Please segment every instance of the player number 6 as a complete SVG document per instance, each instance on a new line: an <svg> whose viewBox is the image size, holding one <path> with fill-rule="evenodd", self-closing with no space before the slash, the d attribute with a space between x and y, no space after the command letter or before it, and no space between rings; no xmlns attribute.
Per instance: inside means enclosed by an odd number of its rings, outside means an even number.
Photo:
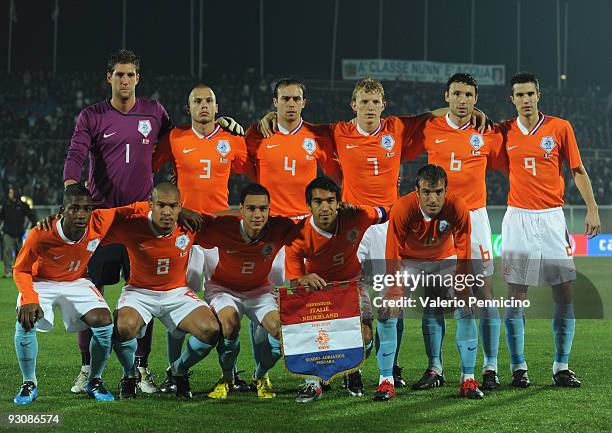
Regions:
<svg viewBox="0 0 612 433"><path fill-rule="evenodd" d="M450 170L453 171L461 171L462 161L454 158L455 156L454 152L452 152L451 155L450 166Z"/></svg>

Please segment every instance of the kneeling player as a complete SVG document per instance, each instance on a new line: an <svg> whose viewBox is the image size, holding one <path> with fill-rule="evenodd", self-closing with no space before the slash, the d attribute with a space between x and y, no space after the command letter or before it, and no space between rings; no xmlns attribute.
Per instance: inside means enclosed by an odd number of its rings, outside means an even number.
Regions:
<svg viewBox="0 0 612 433"><path fill-rule="evenodd" d="M296 225L293 243L286 248L286 277L294 284L320 289L332 282L355 281L361 278L361 265L357 256L357 251L364 234L370 226L386 222L389 208L365 206L339 208L340 189L329 177L320 177L310 182L306 190L306 202L312 215L302 220ZM360 296L362 315L362 329L367 358L372 350L372 310L366 287L362 286L360 290ZM319 382L314 380L307 380L305 385L301 386L296 397L296 402L309 402L319 399L322 394L322 388ZM363 396L363 386L361 378L361 371L348 375L346 386L351 396Z"/></svg>
<svg viewBox="0 0 612 433"><path fill-rule="evenodd" d="M229 215L216 218L201 237L202 245L208 248L219 247L219 261L211 278L205 285L205 296L218 317L223 335L218 344L219 361L223 374L213 390L207 395L211 398L226 399L233 382L233 370L239 347L240 322L245 313L256 326L261 325L255 333L254 351L258 351L256 358L257 364L253 379L259 398L275 398L267 373L281 356L279 312L273 285L269 276L275 256L284 245L295 224L289 217L269 217L270 196L266 188L258 184L251 184L242 191L240 203L241 218ZM268 332L267 337L261 328Z"/></svg>
<svg viewBox="0 0 612 433"><path fill-rule="evenodd" d="M135 398L137 379L134 356L137 344L136 338L144 333L146 325L155 317L159 318L169 331L174 334L188 333L192 335L179 359L173 362L168 372L176 385L176 396L191 398L188 376L189 368L207 356L217 342L219 331L217 320L207 304L186 287L186 272L190 249L196 236L176 225L181 208L179 191L175 185L163 183L154 187L148 217L134 218L113 225L105 239L106 243L122 243L127 247L132 271L127 285L123 289L115 311L116 333L113 344L117 356L124 370L124 375L120 387L120 399Z"/></svg>
<svg viewBox="0 0 612 433"><path fill-rule="evenodd" d="M447 176L443 169L434 165L428 165L418 170L415 191L399 199L394 205L388 233L386 258L392 263L401 260L403 271L408 273L437 274L443 277L449 274L448 259L458 259L457 269L468 268L466 261L471 258L470 224L469 211L462 199L447 195ZM462 370L460 395L472 399L484 398L474 378L478 341L478 330L471 310L467 308L455 308L457 321L456 342L460 357ZM441 358L441 342L444 326L443 310L439 307L429 305L424 308L422 323L424 340L429 361L426 375L442 385L444 381ZM390 381L392 364L386 360L384 354L392 354L396 351L395 332L395 320L399 313L396 308L390 309L382 308L378 328L382 356L378 357L381 379L388 377L387 383L381 385L375 399L384 401L394 396L394 388ZM389 293L385 293L384 300L392 298ZM444 292L438 299L448 298ZM462 295L468 292L465 288Z"/></svg>
<svg viewBox="0 0 612 433"><path fill-rule="evenodd" d="M93 211L93 202L89 191L80 184L71 184L65 190L60 219L54 222L50 230L46 231L35 228L29 234L18 256L14 269L14 278L19 292L18 303L18 318L15 335L15 347L24 382L13 402L23 405L32 403L38 395L37 380L35 370L38 347L36 331L49 331L53 326L55 305L60 307L63 320L67 331L74 332L90 328L94 335L90 343L91 365L86 386L89 395L99 401L113 401L114 397L106 388L101 378L111 348L112 322L109 308L104 299L91 281L85 278L88 262L117 215L132 214L131 207Z"/></svg>

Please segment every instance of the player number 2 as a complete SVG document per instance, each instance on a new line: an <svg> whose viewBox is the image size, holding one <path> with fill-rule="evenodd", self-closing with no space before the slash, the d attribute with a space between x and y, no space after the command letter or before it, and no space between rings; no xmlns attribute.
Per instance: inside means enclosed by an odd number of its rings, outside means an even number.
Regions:
<svg viewBox="0 0 612 433"><path fill-rule="evenodd" d="M205 179L210 179L211 177L211 160L200 160L200 162L204 164L203 168L204 172L204 174L200 174L198 178Z"/></svg>
<svg viewBox="0 0 612 433"><path fill-rule="evenodd" d="M451 155L450 166L450 170L453 171L461 171L462 161L454 158L455 156L454 152L452 152Z"/></svg>
<svg viewBox="0 0 612 433"><path fill-rule="evenodd" d="M289 160L288 156L285 156L284 159L284 170L289 171L291 172L292 176L295 176L296 170L296 160L292 160L291 166L289 166Z"/></svg>
<svg viewBox="0 0 612 433"><path fill-rule="evenodd" d="M536 176L536 162L534 157L524 158L524 168L528 170L531 170L533 176Z"/></svg>
<svg viewBox="0 0 612 433"><path fill-rule="evenodd" d="M244 261L241 271L242 274L253 274L253 271L255 267L255 262L249 261L245 262Z"/></svg>
<svg viewBox="0 0 612 433"><path fill-rule="evenodd" d="M372 162L374 166L374 175L376 175L376 177L379 173L378 166L378 159L373 157L374 158L367 158L367 159L368 162Z"/></svg>
<svg viewBox="0 0 612 433"><path fill-rule="evenodd" d="M159 258L157 261L157 275L162 275L167 274L169 273L170 259L168 258Z"/></svg>

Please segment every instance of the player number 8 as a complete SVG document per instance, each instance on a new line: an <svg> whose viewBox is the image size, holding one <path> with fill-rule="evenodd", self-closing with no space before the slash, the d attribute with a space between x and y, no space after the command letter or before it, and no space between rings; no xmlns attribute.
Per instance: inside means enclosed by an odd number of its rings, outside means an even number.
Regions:
<svg viewBox="0 0 612 433"><path fill-rule="evenodd" d="M170 273L169 272L170 260L169 258L159 258L157 261L157 275L161 275Z"/></svg>

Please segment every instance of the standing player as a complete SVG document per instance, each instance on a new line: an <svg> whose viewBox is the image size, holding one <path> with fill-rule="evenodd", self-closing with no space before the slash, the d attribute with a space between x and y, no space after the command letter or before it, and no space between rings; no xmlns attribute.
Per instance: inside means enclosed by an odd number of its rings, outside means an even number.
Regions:
<svg viewBox="0 0 612 433"><path fill-rule="evenodd" d="M318 126L305 122L300 115L306 105L305 84L293 78L284 78L277 83L274 90L273 104L276 108L276 116L278 129L266 138L255 125L247 129L246 140L249 160L251 164L254 178L271 192L270 214L288 217L298 220L308 215L309 211L303 200L303 193L309 182L316 178L318 167L330 175L337 171L337 165L332 159L330 130L324 125ZM284 283L284 248L275 259L271 276L271 280L278 285Z"/></svg>
<svg viewBox="0 0 612 433"><path fill-rule="evenodd" d="M251 184L241 192L240 207L241 217L227 215L216 218L201 236L199 242L210 247L219 247L219 262L210 280L206 282L205 297L217 315L223 334L218 343L219 362L223 372L222 377L208 396L217 399L226 399L234 378L233 371L238 350L238 339L242 317L245 313L256 326L260 325L268 332L267 338L269 345L266 350L263 343L255 347L257 368L253 375L253 381L260 399L275 398L267 372L281 356L278 306L274 293L274 285L270 280L269 276L275 256L287 241L288 234L294 229L294 222L289 218L277 216L269 217L270 207L270 195L266 188L259 184ZM255 332L255 338L262 332Z"/></svg>
<svg viewBox="0 0 612 433"><path fill-rule="evenodd" d="M485 179L487 168L499 166L502 146L502 134L497 130L483 135L470 126L473 111L478 100L478 86L476 81L470 74L458 73L450 77L447 82L445 98L449 105L449 112L443 117L430 117L413 136L412 158L418 156L423 150L427 151L429 163L444 167L448 175L448 189L451 194L462 197L470 211L472 258L475 273L484 276L485 285L473 293L481 299L492 299L493 274L494 270L490 225L486 208L486 184ZM443 312L437 314L424 314L422 321L423 335L428 354L431 354L429 365L421 379L413 385L413 389L420 390L441 386L444 382L442 367L441 352L445 326ZM501 323L497 307L483 307L478 310L484 357L483 368L483 390L491 390L499 387L497 372L497 358ZM458 326L468 325L469 319L459 321Z"/></svg>
<svg viewBox="0 0 612 433"><path fill-rule="evenodd" d="M25 227L25 221L26 217L30 220L31 224L36 224L36 219L35 214L28 204L21 200L18 190L15 187L9 186L7 199L0 207L0 221L3 221L2 230L2 256L4 264L4 278L10 278L13 259L13 254L18 254L21 248L23 235Z"/></svg>
<svg viewBox="0 0 612 433"><path fill-rule="evenodd" d="M564 194L563 161L567 162L577 187L587 207L585 222L586 234L592 238L599 233L601 224L589 177L582 163L572 127L568 121L539 113L538 106L540 95L538 79L532 74L523 72L515 75L511 78L512 94L511 99L518 113L516 120L510 120L501 125L505 135L505 148L509 162L509 179L510 187L507 210L502 223L502 247L504 276L509 288L509 295L518 299L526 299L528 286L551 285L554 305L552 326L555 346L553 369L553 381L556 386L578 387L582 384L568 366L570 353L574 335L575 323L571 282L576 276L570 243L562 207ZM512 386L524 388L530 385L524 351L524 310L520 307L505 309L505 321L507 341L511 357Z"/></svg>
<svg viewBox="0 0 612 433"><path fill-rule="evenodd" d="M176 396L191 398L188 376L188 369L207 355L217 342L219 329L216 318L206 303L195 295L186 285L186 274L190 248L197 236L177 226L177 221L181 209L179 188L169 183L160 183L153 190L148 216L115 222L107 234L104 243L123 243L128 251L132 271L127 285L122 290L115 314L116 337L114 349L125 373L120 386L120 399L135 398L137 381L135 359L136 337L144 333L146 325L156 316L160 320L173 335L192 334L183 353L171 366L170 373L176 386Z"/></svg>
<svg viewBox="0 0 612 433"><path fill-rule="evenodd" d="M470 222L470 213L463 199L447 194L447 176L443 169L435 165L425 165L417 174L414 192L400 198L394 205L387 236L386 255L388 262L395 263L401 259L402 272L409 274L429 274L445 276L454 274L455 261L458 269L468 269L471 255ZM456 345L460 356L462 373L461 378L460 395L470 399L480 399L484 397L474 378L474 371L476 363L478 334L475 323L466 308L457 308L454 313L457 319ZM396 349L394 338L395 334L391 332L387 340L381 336L379 353L383 352L382 363L378 364L384 379L374 399L384 401L391 399L395 395L394 386L390 381L391 363L385 361L384 354L392 354ZM384 325L393 329L395 319L399 314L398 308L381 308L380 315L385 318ZM448 287L447 291L443 288L437 299L453 297L455 287ZM395 287L383 295L385 300L391 299L398 294ZM432 299L431 287L425 287L427 296ZM433 307L427 306L424 310L424 314ZM462 293L466 294L469 289L464 289Z"/></svg>
<svg viewBox="0 0 612 433"><path fill-rule="evenodd" d="M114 397L106 388L101 378L111 348L112 322L109 309L104 299L91 281L85 278L88 262L113 222L115 215L124 216L134 213L132 208L109 209L92 211L93 203L89 191L80 184L72 184L67 187L64 193L63 205L60 211L62 217L55 222L48 232L36 228L30 231L25 243L18 256L14 269L14 278L19 292L18 303L18 319L15 330L15 347L24 382L13 402L22 405L33 403L38 394L36 371L36 360L38 349L36 331L49 331L53 326L54 306L60 307L66 330L72 333L85 328L91 329L93 337L90 343L91 365L85 386L90 396L100 401L113 401Z"/></svg>
<svg viewBox="0 0 612 433"><path fill-rule="evenodd" d="M151 166L151 157L153 148L159 138L171 129L172 124L167 113L159 102L137 98L134 92L139 81L140 59L132 51L121 50L110 57L107 67L106 78L112 89L111 98L85 108L79 114L64 166L64 182L66 186L79 181L85 159L89 155L89 172L88 187L91 192L95 206L99 208L115 207L149 199L153 185ZM110 245L98 249L90 263L88 272L95 286L103 292L103 286L118 283L122 268L125 280L129 279L129 262L124 246ZM156 392L157 388L147 365L151 347L153 322L150 322L145 338L140 342L137 354L141 390L148 393ZM90 360L89 348L90 333L81 331L79 338L82 360L82 368L71 391L76 393L85 391L84 384L88 375Z"/></svg>
<svg viewBox="0 0 612 433"><path fill-rule="evenodd" d="M311 181L306 189L306 202L311 215L298 223L292 236L295 238L286 250L286 265L287 279L296 284L321 289L328 283L344 281L355 281L360 279L362 269L357 253L362 238L369 227L386 222L388 209L384 207L361 206L356 208L339 208L340 189L330 178L323 176ZM367 358L372 350L372 324L373 316L369 296L365 285L360 285L360 298L362 314L362 329ZM318 400L323 393L319 381L307 380L305 385L301 386L296 397L296 402L307 402ZM363 396L363 387L360 370L347 376L347 389L352 396Z"/></svg>
<svg viewBox="0 0 612 433"><path fill-rule="evenodd" d="M233 174L243 173L246 159L246 145L243 137L229 133L216 124L215 118L218 112L218 106L215 93L209 85L199 84L192 89L189 95L188 103L191 120L191 126L174 128L170 133L162 138L153 155L153 170L157 172L163 164L172 161L177 178L177 185L181 192L182 206L196 211L211 214L229 209L228 194L228 178ZM190 254L187 276L187 285L194 291L201 291L203 276L208 281L219 260L218 248L205 249L199 245L193 245ZM180 356L183 339L175 339L168 335L168 354L170 364ZM167 381L170 377L159 386L162 392L173 392L173 384ZM234 385L243 390L248 389L248 385L239 377L234 377Z"/></svg>

